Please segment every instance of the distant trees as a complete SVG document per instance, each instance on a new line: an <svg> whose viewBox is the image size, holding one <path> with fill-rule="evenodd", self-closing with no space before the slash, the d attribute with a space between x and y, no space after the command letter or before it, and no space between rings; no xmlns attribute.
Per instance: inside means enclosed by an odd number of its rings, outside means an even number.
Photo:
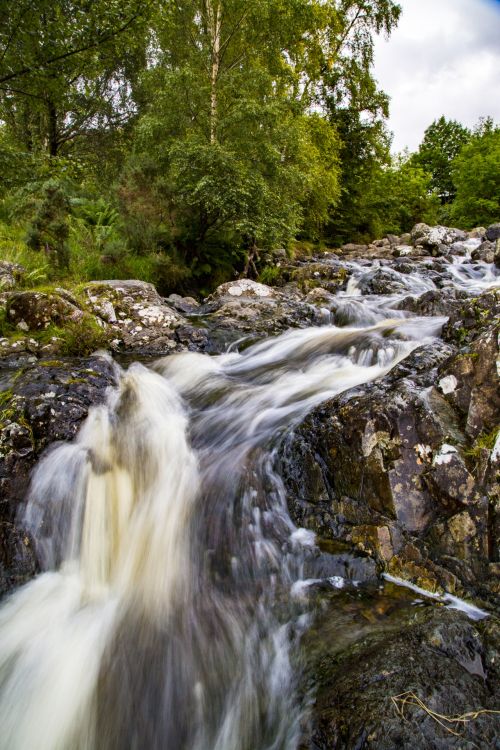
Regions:
<svg viewBox="0 0 500 750"><path fill-rule="evenodd" d="M482 120L470 140L461 150L453 162L452 173L456 188L456 197L451 209L451 216L454 222L460 226L467 228L480 225L484 226L499 221L500 217L500 127L495 125L491 119Z"/></svg>
<svg viewBox="0 0 500 750"><path fill-rule="evenodd" d="M455 120L447 120L443 115L426 129L422 142L412 160L431 175L431 187L437 192L442 203L451 203L455 197L456 191L452 173L454 160L458 155L465 144L470 140L471 134L468 129Z"/></svg>

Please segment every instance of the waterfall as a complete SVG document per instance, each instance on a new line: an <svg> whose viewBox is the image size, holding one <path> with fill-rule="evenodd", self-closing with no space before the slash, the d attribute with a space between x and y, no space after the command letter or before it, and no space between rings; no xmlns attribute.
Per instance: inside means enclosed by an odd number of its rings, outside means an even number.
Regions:
<svg viewBox="0 0 500 750"><path fill-rule="evenodd" d="M296 330L257 344L246 350L213 357L188 352L163 359L148 368L137 363L119 372L119 382L103 406L93 408L74 442L54 447L36 467L22 522L36 541L42 574L7 599L0 610L0 748L7 750L290 750L298 747L307 699L298 689L300 673L296 644L308 621L307 607L290 596L291 589L303 576L304 553L314 542L313 535L296 529L288 515L284 490L275 467L275 449L282 435L319 402L382 376L416 348L439 334L443 319L410 318L391 309L389 304L367 306L365 324L360 312L355 327L329 326ZM453 270L462 285L475 274L458 265ZM361 305L358 282L352 281L348 290Z"/></svg>

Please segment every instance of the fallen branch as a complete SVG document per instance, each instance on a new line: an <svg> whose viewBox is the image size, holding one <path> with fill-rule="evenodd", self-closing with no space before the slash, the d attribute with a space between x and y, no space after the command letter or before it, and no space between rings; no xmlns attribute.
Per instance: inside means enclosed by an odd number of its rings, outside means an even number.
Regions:
<svg viewBox="0 0 500 750"><path fill-rule="evenodd" d="M463 732L466 725L483 715L500 715L500 710L480 709L455 716L449 716L435 712L426 705L416 694L411 691L407 691L391 698L398 714L406 721L406 717L404 711L409 706L414 706L421 709L448 732L456 736L460 736L462 732L456 731L460 725Z"/></svg>

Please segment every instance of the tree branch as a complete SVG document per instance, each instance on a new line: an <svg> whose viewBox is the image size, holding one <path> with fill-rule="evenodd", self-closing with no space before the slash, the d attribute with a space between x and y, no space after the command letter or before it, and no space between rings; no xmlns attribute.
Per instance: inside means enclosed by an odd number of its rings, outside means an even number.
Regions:
<svg viewBox="0 0 500 750"><path fill-rule="evenodd" d="M142 15L138 12L119 28L86 45L54 56L39 64L27 66L0 77L0 84L4 83L32 72L37 69L42 69L47 68L55 63L99 47L119 35L123 33Z"/></svg>

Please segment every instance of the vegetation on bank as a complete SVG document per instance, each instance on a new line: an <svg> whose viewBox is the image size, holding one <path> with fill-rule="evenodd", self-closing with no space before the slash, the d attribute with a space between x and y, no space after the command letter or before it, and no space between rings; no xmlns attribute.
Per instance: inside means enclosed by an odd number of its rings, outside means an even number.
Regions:
<svg viewBox="0 0 500 750"><path fill-rule="evenodd" d="M500 129L490 120L481 121L473 134L458 123L441 118L430 126L417 153L391 156L387 127L388 99L372 75L374 35L392 33L402 10L393 0L293 0L183 0L175 5L165 0L98 0L90 5L79 0L41 0L35 5L25 0L0 12L0 258L25 265L31 285L53 281L66 284L95 279L132 277L154 282L161 292L202 293L237 274L257 275L262 251L282 247L292 254L295 248L328 247L408 231L417 221L455 223L465 228L498 220L500 212Z"/></svg>

